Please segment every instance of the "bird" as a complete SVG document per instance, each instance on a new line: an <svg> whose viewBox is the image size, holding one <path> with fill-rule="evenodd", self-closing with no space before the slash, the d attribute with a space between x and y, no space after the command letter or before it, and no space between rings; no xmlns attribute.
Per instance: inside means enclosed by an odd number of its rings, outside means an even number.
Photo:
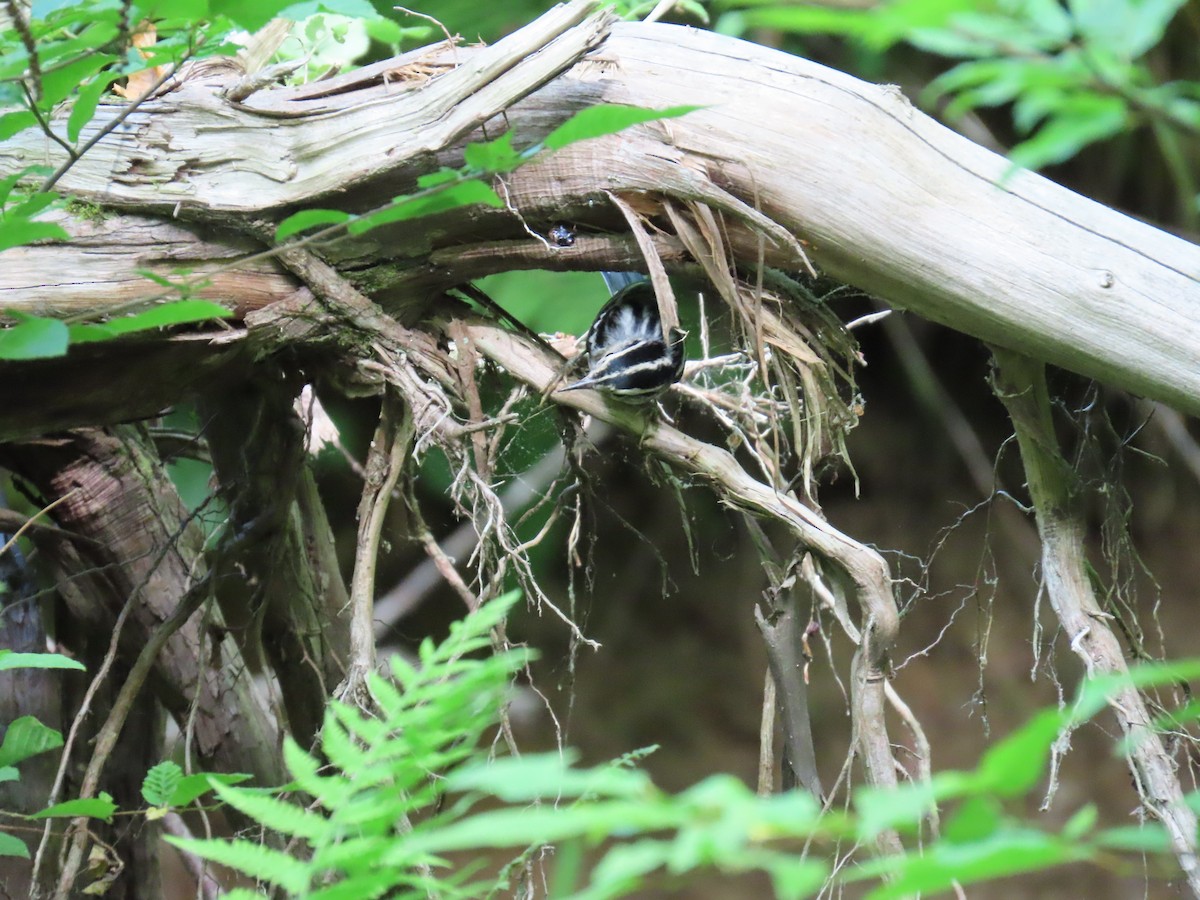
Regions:
<svg viewBox="0 0 1200 900"><path fill-rule="evenodd" d="M681 378L684 366L684 332L677 328L664 335L654 290L649 280L640 274L624 272L602 272L605 282L612 296L596 316L585 337L588 371L584 377L559 389L564 392L588 388L595 389L627 402L647 402L655 399Z"/></svg>

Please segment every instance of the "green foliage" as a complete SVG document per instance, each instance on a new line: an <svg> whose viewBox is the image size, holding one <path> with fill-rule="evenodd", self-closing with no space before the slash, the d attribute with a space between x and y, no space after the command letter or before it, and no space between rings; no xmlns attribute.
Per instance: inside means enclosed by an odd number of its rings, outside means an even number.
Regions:
<svg viewBox="0 0 1200 900"><path fill-rule="evenodd" d="M25 180L50 174L48 167L35 166L24 168L0 180L0 253L10 248L27 244L40 240L66 240L68 236L65 230L56 223L37 221L37 217L55 207L59 196L52 192L32 192L18 186ZM8 116L0 115L0 140L4 140L4 122Z"/></svg>
<svg viewBox="0 0 1200 900"><path fill-rule="evenodd" d="M69 330L66 324L58 320L33 316L11 309L7 314L17 320L17 324L0 332L0 359L24 360L65 356L69 342Z"/></svg>
<svg viewBox="0 0 1200 900"><path fill-rule="evenodd" d="M353 235L360 235L379 226L435 214L466 206L483 205L495 208L502 208L504 204L489 185L478 179L468 179L436 187L413 195L394 198L392 205L357 218L347 224L347 231Z"/></svg>
<svg viewBox="0 0 1200 900"><path fill-rule="evenodd" d="M70 343L83 343L110 339L139 332L171 327L177 325L198 323L230 318L233 314L223 306L206 300L186 299L162 304L143 312L113 319L101 324L70 325Z"/></svg>
<svg viewBox="0 0 1200 900"><path fill-rule="evenodd" d="M10 723L0 744L0 767L11 766L33 756L62 746L63 738L59 732L44 725L33 716L23 716Z"/></svg>
<svg viewBox="0 0 1200 900"><path fill-rule="evenodd" d="M406 830L415 812L431 807L447 791L443 774L473 757L486 731L499 718L509 678L528 661L528 654L518 649L479 658L471 655L490 647L490 634L517 598L513 594L490 603L455 627L440 646L427 639L421 646L416 666L394 657L391 682L373 675L369 685L380 711L376 718L344 704L332 702L322 729L321 751L334 768L324 772L318 759L289 740L285 745L285 760L298 788L315 801L304 808L261 792L213 783L221 799L280 833L303 840L312 852L299 860L249 841L171 840L179 846L298 895L336 896L320 886L335 878L337 896L369 897L427 882L430 889L459 892L449 881L421 873L423 868L440 864L425 845L440 843L430 838L468 811L469 803L460 803Z"/></svg>
<svg viewBox="0 0 1200 900"><path fill-rule="evenodd" d="M289 216L280 223L276 230L275 238L278 243L311 228L332 225L339 225L347 222L353 217L344 211L328 209L307 209Z"/></svg>
<svg viewBox="0 0 1200 900"><path fill-rule="evenodd" d="M84 671L85 667L78 661L59 654L43 653L29 653L17 652L6 649L0 649L0 672L19 668L36 669L70 669Z"/></svg>
<svg viewBox="0 0 1200 900"><path fill-rule="evenodd" d="M320 74L332 64L342 65L356 55L344 48L348 31L359 36L359 56L372 38L396 42L429 28L405 29L379 15L367 0L313 0L297 4L287 0L187 0L181 3L152 0L130 4L114 0L90 0L86 2L34 2L25 37L17 27L0 30L0 141L28 128L42 127L49 138L69 150L69 166L87 149L87 140L111 123L118 111L97 113L104 108L139 102L140 97L125 101L110 92L115 82L162 67L174 68L185 60L236 52L239 48L227 40L240 29L251 33L276 17L304 20L301 41L287 43ZM67 240L67 234L59 225L34 221L36 214L58 198L48 187L57 175L45 167L31 168L0 181L0 251L41 239ZM28 184L35 178L48 178L42 190L33 193L19 206L6 206L7 195L19 180ZM134 48L131 23L152 23L155 41L146 48ZM60 103L71 104L64 126L50 125ZM35 49L32 60L27 43Z"/></svg>
<svg viewBox="0 0 1200 900"><path fill-rule="evenodd" d="M158 808L149 810L147 816L151 819L159 817L169 808L184 806L211 791L213 784L232 784L249 779L248 775L212 775L201 773L185 776L174 762L164 762L151 769L144 780L142 793L149 803ZM8 724L0 750L0 783L20 779L15 765L36 755L60 748L64 742L60 732L46 726L32 716L24 716ZM11 813L0 813L30 821L57 818L89 817L111 822L117 807L110 794L101 792L99 797L70 799L24 816ZM85 670L83 665L62 655L45 653L21 653L0 649L0 671L22 668ZM0 831L0 856L29 857L28 847L18 838Z"/></svg>
<svg viewBox="0 0 1200 900"><path fill-rule="evenodd" d="M678 794L665 794L628 761L586 769L577 768L570 751L493 759L484 739L500 717L508 682L529 657L514 649L489 655L490 635L516 599L512 594L486 605L453 628L445 643L424 642L416 665L394 658L391 679L371 678L378 715L335 701L328 711L320 742L323 760L288 741L284 755L294 783L271 793L211 782L220 799L304 849L289 855L252 840L170 840L177 845L297 897L488 896L508 885L507 868L489 877L479 860L498 851L516 852L518 861L548 843L558 846L551 897L612 898L643 891L651 879L706 870L767 873L777 897L806 898L833 881L873 883L870 898L902 897L1088 860L1113 852L1162 853L1169 845L1160 825L1098 829L1096 809L1086 805L1056 834L1006 811L1005 803L1022 799L1043 778L1051 746L1064 727L1077 727L1098 711L1114 690L1176 682L1200 671L1191 663L1142 669L1128 679L1101 679L1087 684L1070 707L1046 710L988 751L973 770L940 773L928 784L910 784L897 790L859 789L848 813L823 812L814 798L802 792L760 797L731 775L715 775ZM821 849L850 841L868 844L887 829L915 836L938 806L950 808L940 838L923 840L918 850L882 857L832 875ZM178 775L159 766L145 789L153 802L172 790ZM584 875L583 851L605 842L598 863ZM286 800L288 790L301 791L302 804ZM815 849L807 855L796 855L805 840Z"/></svg>
<svg viewBox="0 0 1200 900"><path fill-rule="evenodd" d="M0 251L41 240L66 240L68 236L65 230L59 225L55 223L36 221L36 217L47 211L58 198L57 194L50 192L40 192L28 196L21 202L11 206L0 201Z"/></svg>
<svg viewBox="0 0 1200 900"><path fill-rule="evenodd" d="M576 142L617 133L635 125L657 120L680 117L703 107L694 105L684 105L654 110L622 105L600 104L579 111L548 134L543 143L545 147L552 150L559 149Z"/></svg>
<svg viewBox="0 0 1200 900"><path fill-rule="evenodd" d="M333 0L333 2L305 2L288 5L282 16L295 22L288 37L271 58L270 63L300 63L287 80L296 83L306 83L323 77L332 71L347 70L386 47L387 55L398 55L403 45L428 42L435 38L435 29L427 24L405 27L393 20L380 15L367 0ZM383 47L372 47L373 42Z"/></svg>
<svg viewBox="0 0 1200 900"><path fill-rule="evenodd" d="M370 687L380 711L376 717L336 701L329 706L322 734L322 760L288 740L283 750L294 783L273 791L234 786L250 776L186 774L170 760L152 767L141 786L150 820L211 792L260 824L308 847L296 856L249 840L168 840L297 897L427 896L430 891L457 897L489 896L507 884L507 871L486 877L478 864L451 867L446 855L517 851L519 860L547 843L559 846L551 896L597 899L636 894L658 875L679 876L705 869L728 873L763 871L780 898L810 897L833 880L874 883L867 897L888 898L928 893L1120 853L1167 854L1170 840L1160 824L1098 829L1096 809L1086 805L1056 834L1006 811L1005 803L1024 798L1044 776L1051 746L1064 728L1076 728L1096 714L1115 691L1172 684L1200 677L1200 660L1141 667L1128 677L1112 676L1088 681L1069 706L1044 710L989 750L973 770L940 772L929 782L887 791L865 787L855 792L849 813L823 813L813 797L797 791L760 798L733 776L714 775L678 795L664 794L633 763L644 751L607 766L579 769L570 751L492 760L485 739L500 717L510 680L530 659L521 649L489 654L492 634L518 597L514 594L495 600L453 627L444 643L423 642L415 665L394 657L391 680L372 676ZM850 841L868 844L887 829L915 836L934 808L948 809L940 839L923 841L918 850L869 860L833 876L821 850ZM16 779L15 763L62 746L61 734L26 716L10 724L0 749L0 780ZM110 795L68 800L26 817L26 821L84 816L110 821L117 809ZM78 668L78 663L55 655L1 653L0 668ZM28 849L17 837L0 833L0 855L28 857ZM583 875L582 849L609 841L593 870ZM802 840L815 848L809 856L795 855ZM289 791L300 791L304 806L286 799Z"/></svg>
<svg viewBox="0 0 1200 900"><path fill-rule="evenodd" d="M16 310L10 310L5 314L17 320L16 325L0 331L0 359L23 360L64 356L70 345L106 340L138 332L231 317L232 313L218 304L200 300L180 300L166 303L144 312L114 319L101 324L85 324L71 325L56 319L29 315Z"/></svg>
<svg viewBox="0 0 1200 900"><path fill-rule="evenodd" d="M35 756L63 746L62 733L43 724L33 716L25 716L8 723L0 747L0 783L20 780L16 764ZM19 668L40 669L84 669L81 664L64 656L46 653L20 653L5 649L0 651L0 671L11 671ZM0 832L0 857L29 858L30 854L24 842L15 836ZM39 818L57 814L52 807L27 818Z"/></svg>
<svg viewBox="0 0 1200 900"><path fill-rule="evenodd" d="M98 798L82 798L65 801L54 805L29 816L30 820L38 820L48 818L63 818L86 817L96 818L109 822L117 808L110 795L102 791Z"/></svg>
<svg viewBox="0 0 1200 900"><path fill-rule="evenodd" d="M168 760L160 763L150 769L145 776L141 789L142 796L150 806L160 811L187 806L214 789L213 785L230 785L249 780L251 776L244 774L224 774L196 773L186 776L176 762Z"/></svg>
<svg viewBox="0 0 1200 900"><path fill-rule="evenodd" d="M902 41L934 54L964 60L931 83L924 100L951 98L946 113L952 118L975 108L1012 104L1014 122L1020 132L1030 136L1012 150L1013 163L1033 169L1068 159L1085 146L1128 130L1142 120L1169 125L1193 135L1200 131L1200 85L1184 82L1159 84L1145 56L1161 39L1184 0L1073 0L1064 6L1055 0L894 0L866 9L837 9L776 3L738 2L729 5L747 7L725 22L725 30L764 27L805 34L828 33L846 36L879 53Z"/></svg>

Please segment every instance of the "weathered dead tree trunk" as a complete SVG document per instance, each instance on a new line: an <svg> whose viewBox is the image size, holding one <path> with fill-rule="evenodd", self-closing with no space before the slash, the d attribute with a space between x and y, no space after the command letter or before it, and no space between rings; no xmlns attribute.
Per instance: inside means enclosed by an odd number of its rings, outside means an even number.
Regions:
<svg viewBox="0 0 1200 900"><path fill-rule="evenodd" d="M706 107L682 119L567 148L506 179L513 211L458 211L419 227L384 228L329 249L329 261L349 267L386 307L492 271L518 267L573 268L638 264L629 245L596 238L562 250L528 238L514 212L536 231L559 219L601 226L617 224L602 191L635 192L702 201L727 214L739 260L750 267L764 232L768 263L796 263L786 233L799 235L815 263L836 277L949 326L1192 412L1200 411L1200 252L1193 245L1094 203L1031 173L1009 173L1008 162L930 120L892 87L871 85L790 55L716 35L673 26L610 23L577 1L487 49L433 47L313 85L260 92L238 103L221 97L237 74L210 62L193 68L183 83L142 107L60 181L60 190L107 207L208 224L178 224L121 216L72 228L90 252L52 245L7 252L0 270L0 300L7 308L100 316L146 292L135 270L197 261L200 273L247 247L245 240L218 230L314 204L361 210L411 187L417 174L459 158L464 141L513 128L518 146L533 143L573 111L603 100L652 107L695 102ZM245 311L279 299L298 286L269 263L218 275L206 293ZM0 175L33 163L59 164L59 149L33 130L0 144ZM101 106L97 126L114 112Z"/></svg>

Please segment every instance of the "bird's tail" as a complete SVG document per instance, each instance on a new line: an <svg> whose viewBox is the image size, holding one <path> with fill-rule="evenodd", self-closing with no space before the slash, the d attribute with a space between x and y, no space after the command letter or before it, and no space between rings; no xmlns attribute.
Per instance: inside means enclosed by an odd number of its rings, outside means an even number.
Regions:
<svg viewBox="0 0 1200 900"><path fill-rule="evenodd" d="M619 272L603 271L601 274L609 291L614 295L623 289L633 284L648 280L646 276L640 273L634 272Z"/></svg>

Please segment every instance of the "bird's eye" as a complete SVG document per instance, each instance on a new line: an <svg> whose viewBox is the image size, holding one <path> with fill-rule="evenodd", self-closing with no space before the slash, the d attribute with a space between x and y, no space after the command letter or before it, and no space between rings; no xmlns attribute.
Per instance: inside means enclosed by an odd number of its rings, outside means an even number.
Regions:
<svg viewBox="0 0 1200 900"><path fill-rule="evenodd" d="M575 232L567 225L560 223L553 226L547 233L548 238L554 246L562 248L570 247L574 245L576 238Z"/></svg>

